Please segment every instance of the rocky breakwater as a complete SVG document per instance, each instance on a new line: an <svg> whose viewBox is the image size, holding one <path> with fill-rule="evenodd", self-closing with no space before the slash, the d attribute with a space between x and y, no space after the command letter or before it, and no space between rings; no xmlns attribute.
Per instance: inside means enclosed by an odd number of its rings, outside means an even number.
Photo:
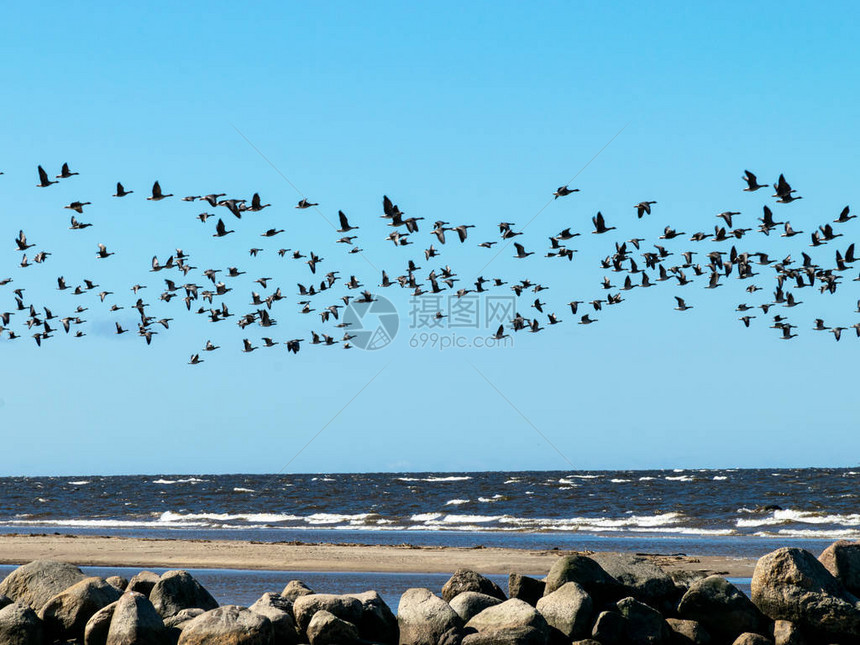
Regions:
<svg viewBox="0 0 860 645"><path fill-rule="evenodd" d="M357 594L320 594L300 581L292 581L280 592L268 592L249 607L221 605L186 571L169 571L160 576L146 570L130 579L88 577L72 564L41 560L19 567L0 583L0 645L297 645L572 645L674 645L689 644L734 645L860 645L860 543L836 542L817 557L799 548L780 548L757 561L750 598L723 577L668 573L644 558L623 554L561 555L543 580L511 573L507 592L477 572L459 569L439 591L414 587L401 595L396 615L375 590Z"/></svg>

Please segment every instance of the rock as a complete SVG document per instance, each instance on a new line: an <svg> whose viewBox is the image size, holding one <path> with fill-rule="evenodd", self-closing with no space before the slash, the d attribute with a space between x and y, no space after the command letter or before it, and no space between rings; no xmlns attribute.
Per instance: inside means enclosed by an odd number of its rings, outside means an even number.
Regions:
<svg viewBox="0 0 860 645"><path fill-rule="evenodd" d="M46 637L56 639L83 639L86 625L89 620L97 611L119 599L122 594L114 587L106 583L103 578L91 577L82 580L56 595L45 603L38 613L44 624Z"/></svg>
<svg viewBox="0 0 860 645"><path fill-rule="evenodd" d="M122 595L115 607L107 636L106 645L163 645L167 637L167 630L161 618L148 598L142 594L131 591Z"/></svg>
<svg viewBox="0 0 860 645"><path fill-rule="evenodd" d="M248 609L268 618L272 624L276 641L285 645L292 645L298 642L299 636L293 616L293 603L278 594L266 593Z"/></svg>
<svg viewBox="0 0 860 645"><path fill-rule="evenodd" d="M454 610L444 601L425 588L409 588L402 594L398 606L397 617L400 645L436 645L442 635L452 629L459 629L463 628L463 622Z"/></svg>
<svg viewBox="0 0 860 645"><path fill-rule="evenodd" d="M773 641L759 634L748 632L744 632L733 641L732 645L773 645Z"/></svg>
<svg viewBox="0 0 860 645"><path fill-rule="evenodd" d="M492 634L498 639L502 639L506 633L516 633L529 642L546 643L549 637L549 626L546 620L534 607L519 599L511 599L497 605L489 607L470 619L466 624L466 629L475 629L478 633ZM473 642L468 635L463 639L463 643Z"/></svg>
<svg viewBox="0 0 860 645"><path fill-rule="evenodd" d="M205 610L198 608L190 608L181 610L172 616L162 620L167 628L183 628L185 624L189 622L193 619L205 613Z"/></svg>
<svg viewBox="0 0 860 645"><path fill-rule="evenodd" d="M299 580L292 580L289 581L280 595L288 600L293 601L300 596L316 593L303 582Z"/></svg>
<svg viewBox="0 0 860 645"><path fill-rule="evenodd" d="M666 621L672 633L669 641L674 645L709 645L712 641L711 636L698 621L672 618L667 618Z"/></svg>
<svg viewBox="0 0 860 645"><path fill-rule="evenodd" d="M547 636L545 632L533 627L526 627L524 628L517 628L496 630L492 630L481 632L471 633L463 637L460 645L545 645L547 641Z"/></svg>
<svg viewBox="0 0 860 645"><path fill-rule="evenodd" d="M781 548L762 557L757 561L752 580L752 600L761 611L774 620L787 620L795 623L804 631L817 631L829 636L860 634L860 611L857 598L850 594L836 578L809 552L796 548Z"/></svg>
<svg viewBox="0 0 860 645"><path fill-rule="evenodd" d="M473 591L481 593L497 598L502 601L506 600L506 596L501 588L491 580L474 571L466 569L458 569L444 585L441 591L441 596L444 601L449 602L458 594L466 591Z"/></svg>
<svg viewBox="0 0 860 645"><path fill-rule="evenodd" d="M98 611L87 621L84 631L84 645L105 645L113 614L118 601L105 606Z"/></svg>
<svg viewBox="0 0 860 645"><path fill-rule="evenodd" d="M625 596L627 592L622 584L602 569L599 564L590 558L578 555L571 555L560 558L554 563L546 577L545 595L552 593L567 582L577 582L592 598L598 607L605 603L617 600Z"/></svg>
<svg viewBox="0 0 860 645"><path fill-rule="evenodd" d="M616 603L618 611L626 620L625 643L629 645L657 645L669 643L671 631L660 612L650 606L629 597L621 600Z"/></svg>
<svg viewBox="0 0 860 645"><path fill-rule="evenodd" d="M311 645L350 645L358 641L358 630L355 625L339 618L325 609L315 612L307 628L307 635Z"/></svg>
<svg viewBox="0 0 860 645"><path fill-rule="evenodd" d="M233 605L226 605L221 607L207 611L188 622L183 628L177 645L274 645L274 632L269 619L246 608Z"/></svg>
<svg viewBox="0 0 860 645"><path fill-rule="evenodd" d="M455 627L443 633L437 642L437 645L460 645L464 636L463 629Z"/></svg>
<svg viewBox="0 0 860 645"><path fill-rule="evenodd" d="M296 624L300 634L306 634L308 626L317 611L326 610L341 619L354 625L358 623L361 618L362 610L362 603L354 597L346 595L322 594L311 594L297 597L293 603L293 610Z"/></svg>
<svg viewBox="0 0 860 645"><path fill-rule="evenodd" d="M534 578L518 574L510 573L508 581L508 596L511 598L517 598L526 602L535 607L538 600L544 595L545 587L545 582Z"/></svg>
<svg viewBox="0 0 860 645"><path fill-rule="evenodd" d="M648 560L638 556L627 554L610 554L596 554L591 558L597 563L610 575L625 586L632 597L661 611L673 610L680 595L673 579L659 567Z"/></svg>
<svg viewBox="0 0 860 645"><path fill-rule="evenodd" d="M733 639L743 632L757 632L763 628L763 617L751 600L723 577L712 575L693 583L681 599L678 608L678 613L681 617L699 622L714 636L719 636L727 640Z"/></svg>
<svg viewBox="0 0 860 645"><path fill-rule="evenodd" d="M36 612L23 602L19 601L0 608L0 642L4 645L42 645L44 641L44 634L43 625Z"/></svg>
<svg viewBox="0 0 860 645"><path fill-rule="evenodd" d="M621 614L615 611L603 611L597 617L592 628L592 637L604 645L621 645L626 642L624 641L627 628L627 621Z"/></svg>
<svg viewBox="0 0 860 645"><path fill-rule="evenodd" d="M605 645L598 641L591 638L576 640L571 643L571 645Z"/></svg>
<svg viewBox="0 0 860 645"><path fill-rule="evenodd" d="M464 623L468 622L471 618L490 606L499 605L502 601L497 598L482 593L471 591L467 591L459 594L452 599L449 604L454 611L460 616Z"/></svg>
<svg viewBox="0 0 860 645"><path fill-rule="evenodd" d="M121 592L125 591L128 584L128 580L121 576L112 576L105 578L106 582Z"/></svg>
<svg viewBox="0 0 860 645"><path fill-rule="evenodd" d="M549 626L563 634L567 640L588 636L591 628L594 608L592 599L580 585L574 582L568 582L551 593L544 596L537 602L536 608L545 619Z"/></svg>
<svg viewBox="0 0 860 645"><path fill-rule="evenodd" d="M793 622L782 620L775 620L773 632L775 645L807 645L808 641L804 637L798 627Z"/></svg>
<svg viewBox="0 0 860 645"><path fill-rule="evenodd" d="M371 590L357 594L349 594L361 602L362 608L361 617L356 625L362 639L387 645L395 645L398 641L398 631L397 618L381 597L376 591Z"/></svg>
<svg viewBox="0 0 860 645"><path fill-rule="evenodd" d="M64 590L87 577L78 567L65 563L47 560L37 560L17 568L8 575L0 584L0 594L7 596L12 600L24 602L38 612L46 602Z"/></svg>
<svg viewBox="0 0 860 645"><path fill-rule="evenodd" d="M204 610L216 609L218 604L208 591L187 572L183 570L172 570L164 573L154 585L149 595L151 601L156 610L163 619L169 617L186 608L200 608Z"/></svg>
<svg viewBox="0 0 860 645"><path fill-rule="evenodd" d="M0 609L11 604L13 604L13 600L7 596L0 594Z"/></svg>
<svg viewBox="0 0 860 645"><path fill-rule="evenodd" d="M831 574L838 579L849 592L855 595L860 595L860 542L851 542L840 540L826 548L821 554L818 559Z"/></svg>
<svg viewBox="0 0 860 645"><path fill-rule="evenodd" d="M149 596L154 586L160 580L160 576L153 572L145 570L140 572L133 576L126 587L126 590L140 593L146 596Z"/></svg>

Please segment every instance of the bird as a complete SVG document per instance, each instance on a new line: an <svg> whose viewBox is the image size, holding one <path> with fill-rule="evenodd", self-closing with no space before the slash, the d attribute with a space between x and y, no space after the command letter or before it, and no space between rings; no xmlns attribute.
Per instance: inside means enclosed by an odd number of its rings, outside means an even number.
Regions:
<svg viewBox="0 0 860 645"><path fill-rule="evenodd" d="M777 183L773 185L776 192L772 197L778 197L777 203L789 203L802 197L792 195L797 191L791 188L791 187L785 179L783 174L780 175Z"/></svg>
<svg viewBox="0 0 860 645"><path fill-rule="evenodd" d="M601 212L599 212L592 219L595 229L592 233L595 234L602 234L614 229L617 227L606 227L604 218Z"/></svg>
<svg viewBox="0 0 860 645"><path fill-rule="evenodd" d="M40 182L36 187L46 187L59 182L49 180L48 176L46 172L40 164L38 167L38 171Z"/></svg>
<svg viewBox="0 0 860 645"><path fill-rule="evenodd" d="M83 206L92 204L89 202L85 202L75 201L63 207L66 209L70 209L75 211L82 215L83 212Z"/></svg>
<svg viewBox="0 0 860 645"><path fill-rule="evenodd" d="M201 363L205 361L199 358L199 354L192 354L191 356L188 364L192 365L196 365Z"/></svg>
<svg viewBox="0 0 860 645"><path fill-rule="evenodd" d="M84 223L78 222L73 214L71 217L71 226L68 228L71 230L81 230L88 227L90 227L93 225L90 223Z"/></svg>
<svg viewBox="0 0 860 645"><path fill-rule="evenodd" d="M35 246L32 244L27 244L27 240L26 236L23 231L24 230L19 230L18 237L14 240L17 246L17 250L24 251Z"/></svg>
<svg viewBox="0 0 860 645"><path fill-rule="evenodd" d="M687 305L684 299L680 297L676 296L675 297L678 306L674 310L681 311L685 311L689 309L694 308L690 305Z"/></svg>
<svg viewBox="0 0 860 645"><path fill-rule="evenodd" d="M637 215L640 219L646 214L651 214L651 205L656 204L656 201L644 201L635 205L634 207L637 211Z"/></svg>
<svg viewBox="0 0 860 645"><path fill-rule="evenodd" d="M99 250L97 253L97 258L102 259L106 258L114 254L113 252L108 252L105 245L99 242L98 246Z"/></svg>
<svg viewBox="0 0 860 645"><path fill-rule="evenodd" d="M306 198L302 198L295 207L297 209L306 209L314 206L318 206L320 204L309 202Z"/></svg>
<svg viewBox="0 0 860 645"><path fill-rule="evenodd" d="M112 196L118 198L126 196L134 192L135 191L126 191L121 183L117 181L116 188L116 193Z"/></svg>
<svg viewBox="0 0 860 645"><path fill-rule="evenodd" d="M749 171L745 169L743 179L747 183L747 187L742 190L749 192L753 192L761 188L767 187L767 184L758 184L756 175Z"/></svg>
<svg viewBox="0 0 860 645"><path fill-rule="evenodd" d="M271 206L271 204L261 204L261 199L259 193L254 193L252 197L251 206L247 209L252 212L257 212Z"/></svg>
<svg viewBox="0 0 860 645"><path fill-rule="evenodd" d="M524 246L518 243L514 243L515 248L517 253L514 257L520 259L524 258L530 255L534 254L534 252L526 252Z"/></svg>
<svg viewBox="0 0 860 645"><path fill-rule="evenodd" d="M235 232L234 230L226 230L226 227L222 219L219 219L216 225L216 231L213 237L222 237Z"/></svg>
<svg viewBox="0 0 860 645"><path fill-rule="evenodd" d="M152 201L159 201L168 197L172 197L174 194L163 194L162 190L158 181L155 181L152 188L151 196L146 198L147 200Z"/></svg>
<svg viewBox="0 0 860 645"><path fill-rule="evenodd" d="M80 174L77 172L72 172L70 171L68 163L63 163L60 174L55 177L56 179L67 178Z"/></svg>
<svg viewBox="0 0 860 645"><path fill-rule="evenodd" d="M569 195L575 192L579 192L579 189L569 189L567 185L559 187L553 194L555 199Z"/></svg>
<svg viewBox="0 0 860 645"><path fill-rule="evenodd" d="M360 227L354 226L350 226L347 217L343 212L339 210L338 215L341 228L336 231L339 233L346 233Z"/></svg>

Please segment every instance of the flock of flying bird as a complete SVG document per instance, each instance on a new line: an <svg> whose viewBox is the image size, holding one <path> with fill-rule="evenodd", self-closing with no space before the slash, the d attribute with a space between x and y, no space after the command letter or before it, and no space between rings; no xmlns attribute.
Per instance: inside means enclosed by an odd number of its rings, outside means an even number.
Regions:
<svg viewBox="0 0 860 645"><path fill-rule="evenodd" d="M688 240L697 244L711 242L720 245L714 250L670 251L666 242L689 234L667 226L652 243L640 237L614 243L614 249L599 262L605 272L625 274L617 287L607 274L598 286L607 295L587 301L573 299L566 304L581 326L597 322L596 312L624 301L621 292L648 288L663 281L680 288L700 280L707 289L716 289L731 277L746 282L746 293L768 292L754 277L768 275L773 279L772 297L756 305L740 303L736 310L746 328L756 316L770 317L780 339L795 339L798 327L780 312L801 304L794 292L801 289L817 289L823 294L833 294L856 261L854 243L836 251L833 265L817 264L806 251L798 258L772 259L767 252L738 250L753 228L740 226L741 212L727 211L717 214L713 232L692 232ZM353 275L347 280L335 269L322 274L323 257L282 247L276 251L280 258L305 261L313 284L298 284L296 293L285 294L270 276L255 279L262 293L250 292L251 310L237 315L230 311L226 299L231 290L230 281L246 273L236 267L198 269L184 251L176 249L163 263L153 256L150 269L164 280L157 300L166 304L176 298L182 311L219 323L234 317L243 330L255 324L265 330L276 325L272 307L295 295L299 314L318 314L321 324L333 325L337 332L311 331L309 337L278 341L263 335L260 342L268 349L284 343L288 351L298 353L303 343L351 348L352 330L339 314L352 302L373 303L376 296ZM120 297L88 279L71 286L62 275L56 278L58 291L85 298L84 304L73 304L60 316L14 283L13 277L0 279L0 338L13 340L29 333L39 346L59 335L83 338L86 311L96 306L114 314L125 308ZM444 293L457 297L508 287L520 299L524 293L538 294L549 287L525 279L511 285L502 279L477 277L471 289L456 284L462 279L448 266L432 269L422 277L415 257L406 259L404 272L393 279L382 269L380 288L395 286L409 290L413 297ZM206 205L207 211L195 215L204 225L210 217L217 220L211 237L222 238L235 232L224 223L269 208L256 192L250 200L229 197L224 193L182 196L181 201ZM392 231L384 238L399 248L416 243L423 217L409 216L384 195L381 216ZM171 317L154 315L139 291L154 285L136 284L130 287L135 302L128 307L136 312L137 333L149 345L155 335L170 329ZM546 311L539 296L525 306L537 312L529 317L518 312L492 335L496 340L508 337L506 330L540 332L543 315L550 326L563 322L557 314ZM424 264L441 255L441 247L455 240L466 244L472 224L453 224L438 220L429 232L431 243L422 245ZM804 234L764 205L756 228L760 235L789 238ZM838 229L854 218L847 205L835 219L808 233L812 248L824 246L844 235ZM538 252L527 250L525 242L512 241L523 234L510 222L499 222L499 239L481 242L476 246L490 250L495 244L514 245L514 258L522 260ZM22 229L14 240L15 250L21 253L19 270L49 263L51 253L31 243ZM550 237L545 257L571 260L577 251L566 244L582 234L571 226ZM338 211L338 240L352 254L363 253L347 215ZM89 201L74 201L62 207L72 211L69 229L77 232L93 225L82 220ZM777 204L789 204L802 198L780 174L772 196ZM54 179L39 165L37 187L46 188L79 175L64 164ZM817 317L810 329L830 332L838 342L848 326L830 326ZM616 230L599 211L592 219L595 236ZM747 170L743 176L747 193L770 187ZM173 197L155 181L146 200L156 202ZM633 206L638 219L649 216L657 202L649 199ZM92 249L97 260L109 262L114 253L105 242ZM209 339L190 358L189 364L202 363L201 353L220 349ZM580 190L561 185L553 194L555 199L568 197ZM117 182L113 198L125 198L135 193ZM303 211L320 205L303 197L294 207ZM272 227L259 235L271 240L286 231ZM684 312L693 307L676 294L676 310ZM241 345L244 353L259 349L246 337ZM341 287L346 289L337 299L327 293ZM115 321L115 334L131 332ZM255 247L249 250L252 258L268 249ZM3 305L4 286L13 298ZM860 338L860 322L851 325ZM436 319L447 316L438 310Z"/></svg>

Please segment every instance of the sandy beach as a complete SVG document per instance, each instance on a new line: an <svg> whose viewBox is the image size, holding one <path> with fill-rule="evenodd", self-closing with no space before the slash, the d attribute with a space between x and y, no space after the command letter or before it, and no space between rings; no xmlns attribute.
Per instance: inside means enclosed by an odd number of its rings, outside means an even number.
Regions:
<svg viewBox="0 0 860 645"><path fill-rule="evenodd" d="M8 534L0 536L0 564L20 564L39 559L50 559L70 562L82 566L109 566L340 572L405 572L450 573L459 568L468 568L486 574L504 574L513 572L538 576L545 575L558 557L574 553L593 554L589 551L537 550L494 548L422 547L405 544L396 546L291 542L264 542L134 538L107 536L84 536L68 534ZM730 577L751 577L756 560L723 557L652 553L642 555L667 570L715 573Z"/></svg>

